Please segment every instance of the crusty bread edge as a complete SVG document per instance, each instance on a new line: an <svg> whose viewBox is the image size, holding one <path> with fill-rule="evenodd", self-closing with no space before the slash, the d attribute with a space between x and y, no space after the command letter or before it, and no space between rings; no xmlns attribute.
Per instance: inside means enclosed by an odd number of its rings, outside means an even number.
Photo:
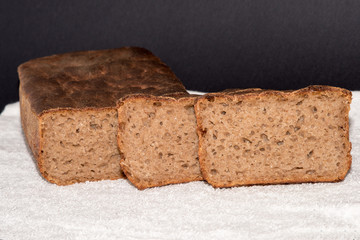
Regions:
<svg viewBox="0 0 360 240"><path fill-rule="evenodd" d="M172 94L159 96L143 94L134 94L126 96L122 98L117 101L118 119L118 128L119 126L117 137L118 146L121 158L120 161L120 166L122 170L130 182L139 190L143 190L147 188L158 187L173 184L177 184L203 180L201 175L195 178L189 178L181 180L168 180L161 184L157 184L147 185L138 183L132 175L128 168L124 154L122 151L120 128L120 123L123 121L121 117L124 116L122 107L126 102L138 99L145 100L159 101L174 102L188 101L189 99L193 99L193 105L198 97L196 95L192 95L181 93Z"/></svg>
<svg viewBox="0 0 360 240"><path fill-rule="evenodd" d="M257 88L247 89L229 89L222 92L210 93L204 95L197 98L194 106L197 123L197 131L199 139L199 159L201 172L204 179L211 185L216 188L229 187L242 186L261 185L278 184L301 183L331 182L338 182L344 180L351 167L352 159L351 153L352 145L349 139L349 114L352 97L351 91L342 88L322 85L313 85L297 90L287 90L283 91L275 90L265 90ZM320 180L312 179L304 181L303 179L297 179L282 181L275 181L267 183L249 182L242 184L223 184L212 181L208 174L205 164L206 158L206 151L204 148L204 137L203 120L200 114L200 104L206 100L212 101L216 99L214 98L228 99L235 95L242 95L242 98L247 98L251 96L265 97L271 95L277 95L280 97L289 96L287 95L306 94L312 92L316 92L320 93L326 91L328 91L341 93L347 99L348 103L346 107L345 117L346 123L347 157L347 170L334 178L322 179Z"/></svg>

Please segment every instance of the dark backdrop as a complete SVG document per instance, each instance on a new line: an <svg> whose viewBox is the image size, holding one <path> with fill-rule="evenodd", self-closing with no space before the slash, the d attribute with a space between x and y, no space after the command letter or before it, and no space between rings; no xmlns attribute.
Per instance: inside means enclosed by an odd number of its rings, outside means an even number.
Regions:
<svg viewBox="0 0 360 240"><path fill-rule="evenodd" d="M344 87L354 90L360 88L360 1L291 1L287 0L259 1L197 1L193 0L163 1L133 1L101 0L53 1L46 0L28 1L20 1L13 0L0 2L0 112L5 104L18 100L18 81L16 69L19 64L32 58L58 53L80 50L114 48L125 46L141 46L147 48L169 65L189 90L216 91L228 88L244 88L253 87L283 89L293 89L312 84L325 84Z"/></svg>

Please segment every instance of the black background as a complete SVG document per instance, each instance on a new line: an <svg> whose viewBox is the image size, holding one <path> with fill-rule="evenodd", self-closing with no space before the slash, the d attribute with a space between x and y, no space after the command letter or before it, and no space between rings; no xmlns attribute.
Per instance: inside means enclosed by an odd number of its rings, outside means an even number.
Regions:
<svg viewBox="0 0 360 240"><path fill-rule="evenodd" d="M324 84L344 87L353 90L360 89L360 1L291 1L287 0L261 1L201 1L189 0L167 1L127 1L105 0L51 1L47 0L29 1L11 1L0 1L0 112L5 104L18 100L18 79L16 69L19 64L32 58L70 51L113 48L124 46L141 46L147 48L169 65L188 89L203 91L216 91L228 88L243 88L254 87L280 89L296 89L312 84Z"/></svg>

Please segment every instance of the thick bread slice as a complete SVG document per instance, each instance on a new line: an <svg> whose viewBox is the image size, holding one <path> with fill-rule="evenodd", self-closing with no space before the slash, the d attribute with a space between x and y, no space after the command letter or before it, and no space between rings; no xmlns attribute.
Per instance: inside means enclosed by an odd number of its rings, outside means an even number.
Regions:
<svg viewBox="0 0 360 240"><path fill-rule="evenodd" d="M132 95L119 100L118 107L119 126L118 139L119 148L122 153L121 167L128 178L138 189L142 189L176 183L181 183L199 180L202 180L198 158L198 137L196 131L196 120L194 110L194 104L196 97L187 95L170 96Z"/></svg>
<svg viewBox="0 0 360 240"><path fill-rule="evenodd" d="M22 124L27 141L37 161L42 176L50 182L60 185L68 185L76 182L93 181L104 179L117 179L124 176L120 169L120 157L117 146L116 139L118 125L117 118L116 101L120 98L133 93L141 93L157 95L180 92L186 93L185 88L169 68L150 52L142 48L131 47L116 49L78 52L55 55L32 60L20 65L18 69L20 81L20 103Z"/></svg>
<svg viewBox="0 0 360 240"><path fill-rule="evenodd" d="M223 92L204 95L198 99L195 108L198 126L199 144L199 154L201 169L204 179L215 187L228 187L244 185L288 183L319 182L330 182L343 180L351 166L351 144L349 140L349 114L351 98L351 92L340 88L325 86L311 86L295 91L279 91L255 89L243 90L230 90Z"/></svg>

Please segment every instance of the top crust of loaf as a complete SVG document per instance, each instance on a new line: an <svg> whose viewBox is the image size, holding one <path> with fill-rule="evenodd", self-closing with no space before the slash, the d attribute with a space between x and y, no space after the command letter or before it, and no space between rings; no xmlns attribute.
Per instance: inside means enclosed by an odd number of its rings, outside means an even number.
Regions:
<svg viewBox="0 0 360 240"><path fill-rule="evenodd" d="M137 93L129 94L119 99L116 103L116 107L118 108L122 106L125 102L130 102L137 99L145 100L164 101L177 101L179 102L192 100L190 101L195 101L199 95L190 94L186 92L178 92L176 93L169 93L161 95L148 95L150 94Z"/></svg>
<svg viewBox="0 0 360 240"><path fill-rule="evenodd" d="M255 95L261 97L266 97L266 95L271 95L286 96L311 93L311 92L320 94L324 92L336 92L341 93L348 98L349 102L351 102L352 94L349 90L337 87L322 85L313 85L297 90L272 90L256 88L244 89L227 89L223 91L214 93L210 93L206 94L199 98L199 100L204 99L202 98L210 99L213 97L225 97L223 98L231 97L235 95L244 95L244 97L251 96Z"/></svg>
<svg viewBox="0 0 360 240"><path fill-rule="evenodd" d="M179 92L186 93L184 86L167 65L149 51L145 49L136 47L124 47L124 48L104 50L75 52L56 55L31 60L19 66L18 69L22 93L28 97L33 111L38 115L52 110L79 109L115 108L118 99L128 94L135 93L140 93L156 95L160 95Z"/></svg>

